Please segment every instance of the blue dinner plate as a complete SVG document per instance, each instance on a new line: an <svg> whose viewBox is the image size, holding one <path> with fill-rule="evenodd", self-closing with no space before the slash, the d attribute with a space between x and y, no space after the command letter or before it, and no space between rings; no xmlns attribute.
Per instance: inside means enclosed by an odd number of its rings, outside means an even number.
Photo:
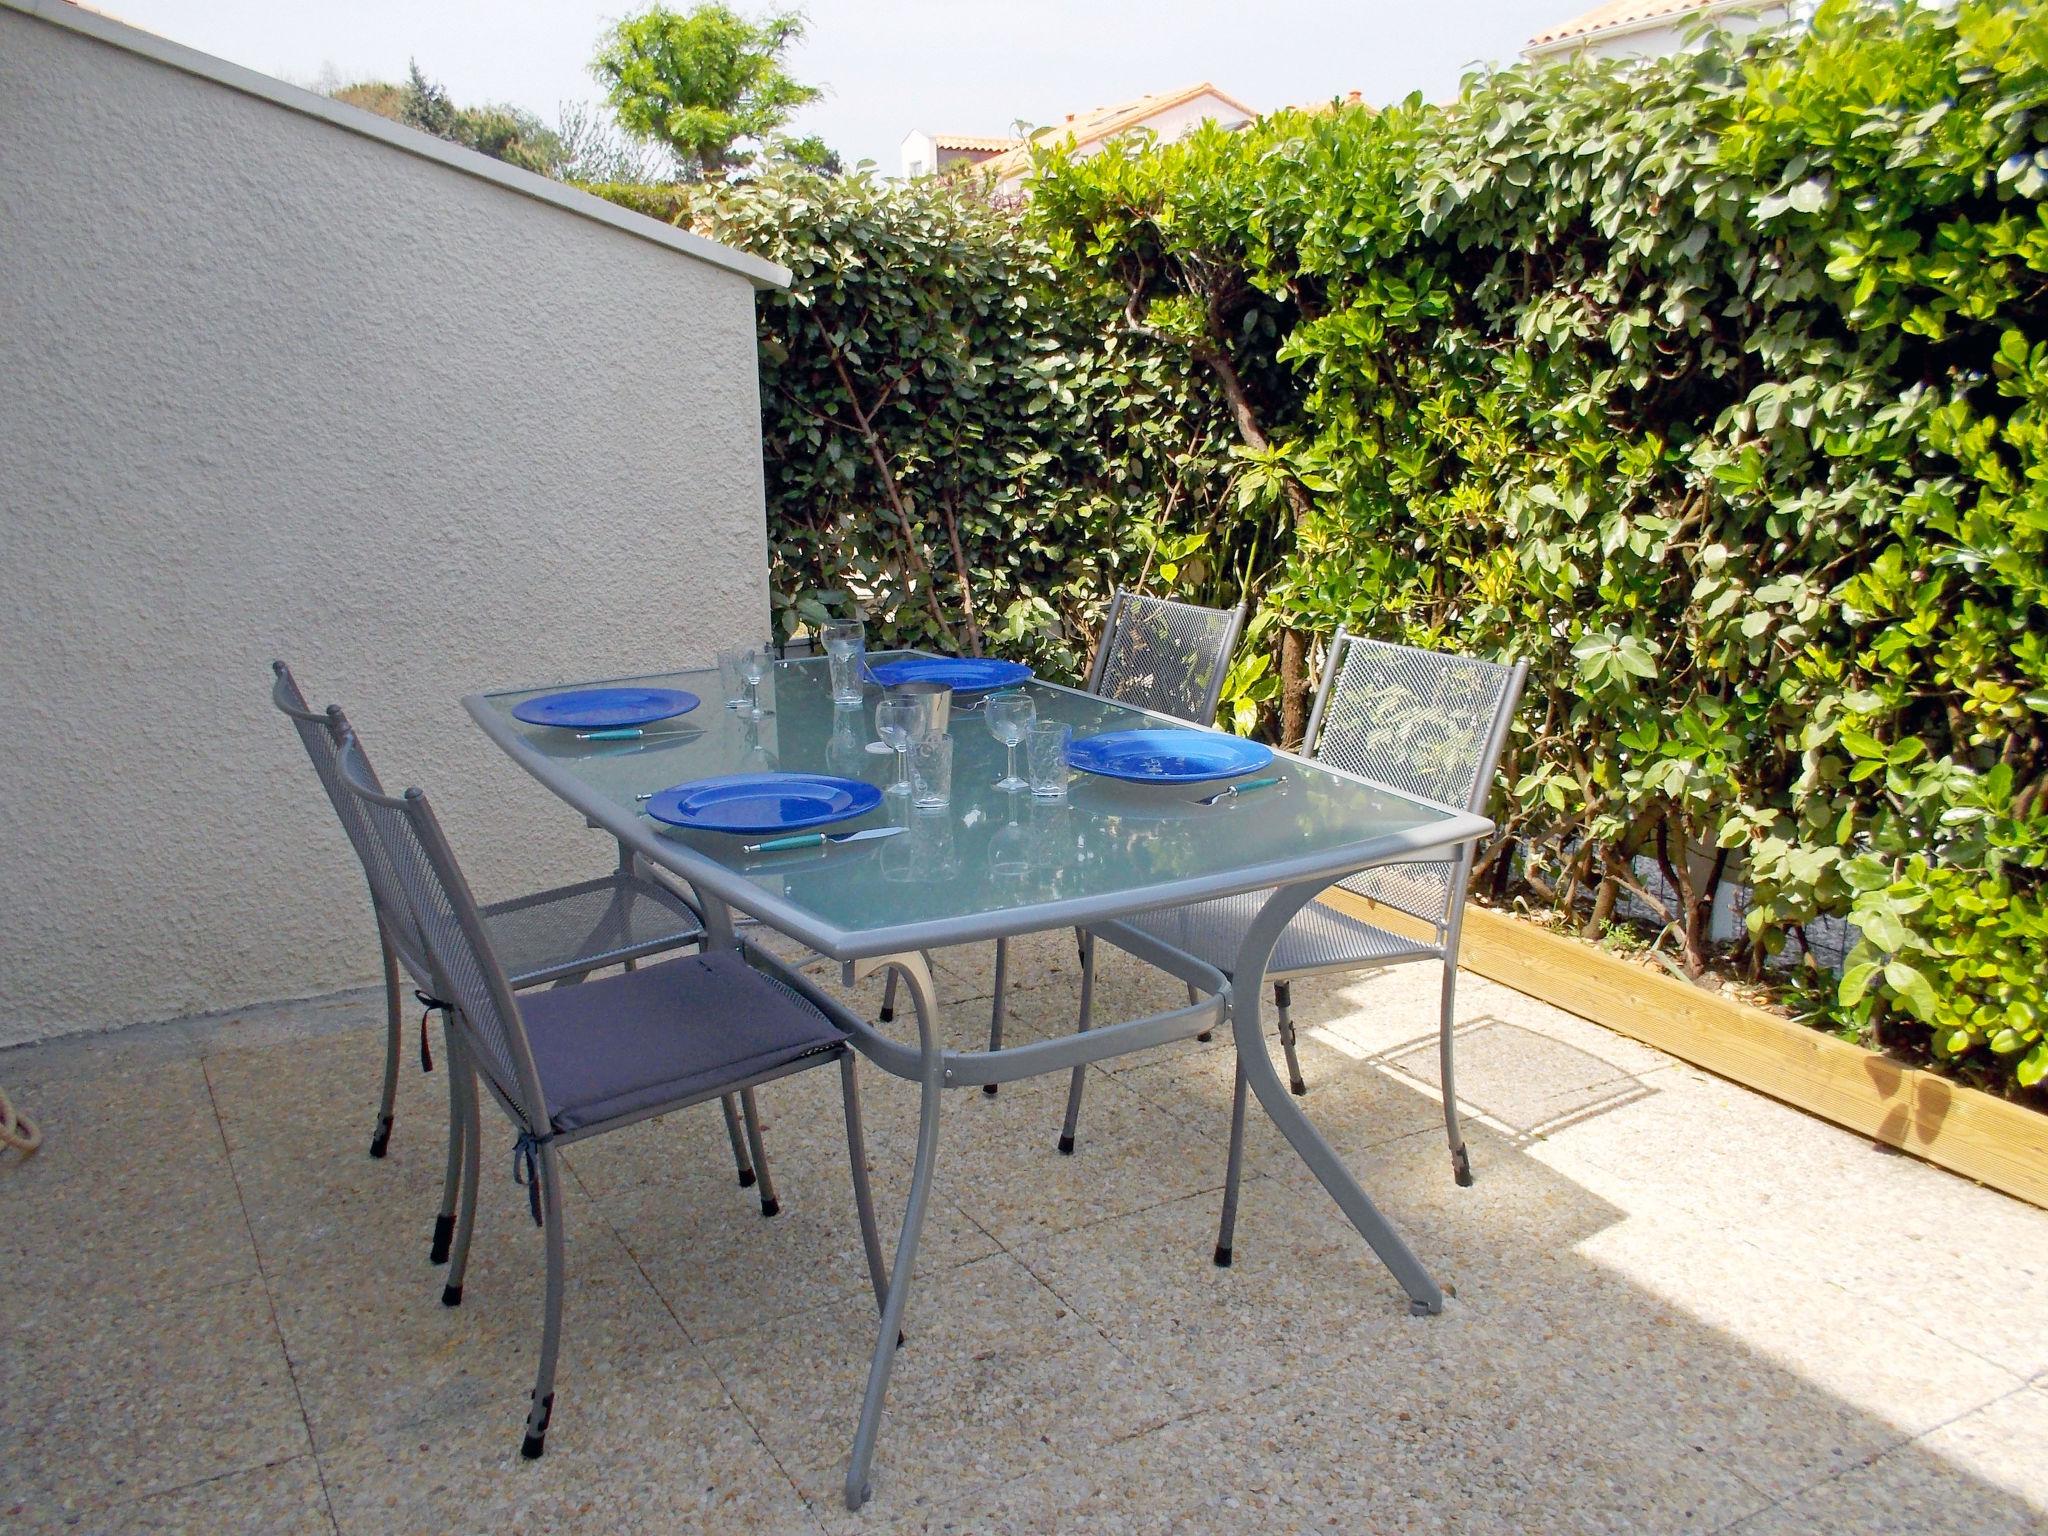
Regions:
<svg viewBox="0 0 2048 1536"><path fill-rule="evenodd" d="M949 658L917 657L886 662L870 666L870 674L883 688L893 688L906 683L926 681L941 683L960 693L980 693L1015 686L1029 680L1034 674L1029 666L1014 662L985 658Z"/></svg>
<svg viewBox="0 0 2048 1536"><path fill-rule="evenodd" d="M882 803L881 789L859 780L811 774L768 773L720 777L675 786L655 794L644 806L650 816L667 824L701 830L741 834L785 832L829 824L862 815Z"/></svg>
<svg viewBox="0 0 2048 1536"><path fill-rule="evenodd" d="M1147 729L1100 734L1071 742L1068 753L1069 765L1081 771L1127 781L1172 784L1196 783L1238 776L1268 766L1274 755L1268 746L1239 737L1191 729Z"/></svg>
<svg viewBox="0 0 2048 1536"><path fill-rule="evenodd" d="M640 725L685 714L695 709L700 703L698 696L683 690L648 688L604 688L567 691L526 700L512 708L513 717L528 724L577 729L600 729Z"/></svg>

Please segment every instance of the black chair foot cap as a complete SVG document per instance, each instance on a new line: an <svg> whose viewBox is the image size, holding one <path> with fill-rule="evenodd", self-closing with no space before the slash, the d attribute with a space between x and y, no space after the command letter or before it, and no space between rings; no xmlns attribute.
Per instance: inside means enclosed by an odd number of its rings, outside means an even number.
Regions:
<svg viewBox="0 0 2048 1536"><path fill-rule="evenodd" d="M885 1024L892 1022L894 1012L893 1008L885 1006L879 1011L878 1018L879 1022Z"/></svg>
<svg viewBox="0 0 2048 1536"><path fill-rule="evenodd" d="M757 1175L753 1169L749 1168L738 1172L738 1183L741 1188L749 1188L754 1186L757 1181Z"/></svg>
<svg viewBox="0 0 2048 1536"><path fill-rule="evenodd" d="M440 1215L435 1221L430 1252L430 1262L436 1265L443 1264L448 1260L455 1219L452 1215Z"/></svg>
<svg viewBox="0 0 2048 1536"><path fill-rule="evenodd" d="M1231 1247L1219 1244L1214 1253L1214 1262L1217 1267L1230 1267L1232 1263L1232 1251Z"/></svg>
<svg viewBox="0 0 2048 1536"><path fill-rule="evenodd" d="M1290 1082L1290 1091L1296 1096L1306 1097L1308 1091L1307 1086L1303 1080L1295 1079Z"/></svg>
<svg viewBox="0 0 2048 1536"><path fill-rule="evenodd" d="M774 1199L763 1200L761 1207L761 1213L764 1218L772 1218L779 1214L779 1201Z"/></svg>
<svg viewBox="0 0 2048 1536"><path fill-rule="evenodd" d="M370 1157L377 1159L386 1158L392 1123L391 1119L382 1119L379 1123L373 1135L369 1150Z"/></svg>
<svg viewBox="0 0 2048 1536"><path fill-rule="evenodd" d="M1194 1038L1200 1043L1210 1043L1214 1037L1214 1030L1208 1030L1200 1033Z"/></svg>
<svg viewBox="0 0 2048 1536"><path fill-rule="evenodd" d="M1466 1148L1460 1147L1452 1153L1455 1183L1461 1187L1471 1187L1475 1182Z"/></svg>
<svg viewBox="0 0 2048 1536"><path fill-rule="evenodd" d="M450 1307L458 1307L462 1303L463 1287L458 1284L453 1285L445 1285L441 1298L443 1306Z"/></svg>
<svg viewBox="0 0 2048 1536"><path fill-rule="evenodd" d="M1074 1152L1075 1146L1074 1138L1063 1134L1058 1141L1058 1149L1060 1153L1071 1156Z"/></svg>
<svg viewBox="0 0 2048 1536"><path fill-rule="evenodd" d="M527 1433L522 1442L521 1457L528 1460L537 1460L543 1456L545 1436Z"/></svg>
<svg viewBox="0 0 2048 1536"><path fill-rule="evenodd" d="M903 1348L906 1342L906 1336L904 1332L899 1330L897 1341L897 1348Z"/></svg>
<svg viewBox="0 0 2048 1536"><path fill-rule="evenodd" d="M999 1085L992 1083L983 1085L983 1091L986 1096L992 1097L997 1096Z"/></svg>

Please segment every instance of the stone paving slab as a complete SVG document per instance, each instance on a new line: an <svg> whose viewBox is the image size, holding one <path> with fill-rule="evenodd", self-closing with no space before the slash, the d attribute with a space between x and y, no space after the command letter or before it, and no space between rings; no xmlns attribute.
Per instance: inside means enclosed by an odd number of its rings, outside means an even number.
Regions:
<svg viewBox="0 0 2048 1536"><path fill-rule="evenodd" d="M441 1181L446 1084L407 1055L390 1158L365 1156L382 1056L381 997L368 991L0 1051L0 1076L49 1134L36 1159L0 1158L0 1529L27 1531L1351 1532L1698 1531L2020 1532L2048 1524L2048 1215L1895 1154L1473 976L1459 980L1459 1090L1479 1184L1455 1188L1445 1152L1433 1030L1440 972L1420 965L1294 987L1310 1113L1451 1294L1443 1317L1419 1320L1282 1140L1255 1115L1233 1268L1211 1264L1233 1067L1227 1035L1089 1069L1078 1153L1056 1152L1063 1079L947 1096L938 1185L867 1510L849 1516L837 1498L874 1321L850 1198L836 1074L809 1072L760 1093L783 1214L769 1221L734 1177L722 1121L708 1106L567 1150L570 1285L556 1419L541 1463L516 1450L538 1339L542 1254L498 1124L486 1138L478 1236L462 1307L445 1308L425 1249ZM1012 946L1009 1039L1047 1038L1072 1028L1078 967L1066 933ZM861 1074L871 1168L890 1235L907 1191L916 1091L870 1068ZM985 1039L994 954L986 944L934 956L951 1039ZM1120 1014L1174 1006L1181 987L1104 948L1098 1001ZM873 1010L880 987L818 977Z"/></svg>

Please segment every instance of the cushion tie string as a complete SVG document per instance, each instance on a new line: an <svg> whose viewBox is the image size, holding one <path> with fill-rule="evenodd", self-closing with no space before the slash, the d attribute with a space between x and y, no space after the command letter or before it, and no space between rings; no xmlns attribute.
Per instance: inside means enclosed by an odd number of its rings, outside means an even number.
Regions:
<svg viewBox="0 0 2048 1536"><path fill-rule="evenodd" d="M552 1136L537 1136L529 1130L522 1130L515 1143L513 1172L515 1184L525 1187L528 1192L531 1213L536 1226L544 1226L540 1196L540 1172L537 1157L538 1148L552 1140Z"/></svg>
<svg viewBox="0 0 2048 1536"><path fill-rule="evenodd" d="M449 1005L416 990L415 997L422 1004L424 1009L420 1023L420 1050L421 1068L423 1072L430 1073L434 1070L428 1028L430 1018L436 1011L446 1014L450 1013Z"/></svg>

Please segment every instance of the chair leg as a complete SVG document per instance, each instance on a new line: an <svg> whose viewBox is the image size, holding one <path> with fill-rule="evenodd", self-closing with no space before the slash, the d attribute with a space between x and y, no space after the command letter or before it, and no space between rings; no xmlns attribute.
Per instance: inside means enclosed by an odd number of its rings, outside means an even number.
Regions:
<svg viewBox="0 0 2048 1536"><path fill-rule="evenodd" d="M727 1094L721 1098L721 1106L741 1189L752 1187L756 1181L756 1174L747 1150L735 1095Z"/></svg>
<svg viewBox="0 0 2048 1536"><path fill-rule="evenodd" d="M1218 1267L1229 1267L1233 1260L1234 1228L1241 1184L1247 1104L1248 1084L1241 1058L1235 1073L1232 1116L1225 1191L1214 1261Z"/></svg>
<svg viewBox="0 0 2048 1536"><path fill-rule="evenodd" d="M754 1090L747 1087L740 1094L745 1128L758 1181L761 1212L764 1218L772 1218L779 1213L779 1204L770 1174L761 1132L759 1112Z"/></svg>
<svg viewBox="0 0 2048 1536"><path fill-rule="evenodd" d="M886 1024L893 1021L898 980L897 973L892 969L887 975L883 1002L878 1017L880 1022Z"/></svg>
<svg viewBox="0 0 2048 1536"><path fill-rule="evenodd" d="M474 1074L463 1053L452 1049L448 1067L451 1075L460 1079L462 1086L463 1150L460 1214L456 1225L442 1297L443 1305L452 1307L461 1305L466 1267L474 1232L480 1176L480 1105Z"/></svg>
<svg viewBox="0 0 2048 1536"><path fill-rule="evenodd" d="M1296 1035L1291 1019L1291 984L1282 980L1274 984L1277 1026L1289 1074L1290 1091L1297 1096L1305 1096L1307 1091L1297 1052Z"/></svg>
<svg viewBox="0 0 2048 1536"><path fill-rule="evenodd" d="M878 1309L885 1305L888 1285L886 1267L876 1221L869 1170L866 1156L857 1078L856 1057L849 1051L840 1060L843 1107L853 1188L866 1257Z"/></svg>
<svg viewBox="0 0 2048 1536"><path fill-rule="evenodd" d="M444 1014L444 1067L448 1081L449 1104L447 1149L441 1206L435 1220L429 1261L436 1265L448 1262L456 1221L455 1212L463 1181L463 1164L467 1142L465 1129L466 1117L463 1064L451 1014Z"/></svg>
<svg viewBox="0 0 2048 1536"><path fill-rule="evenodd" d="M543 1336L537 1376L521 1448L522 1458L537 1459L544 1453L544 1438L550 1423L554 1396L554 1380L559 1351L565 1283L565 1246L559 1156L552 1141L540 1145L537 1162L546 1249L547 1281Z"/></svg>
<svg viewBox="0 0 2048 1536"><path fill-rule="evenodd" d="M1187 986L1187 995L1190 1005L1198 1003L1200 999L1200 991L1191 981ZM1199 1032L1195 1038L1200 1043L1208 1043L1212 1041L1215 1032L1211 1029Z"/></svg>
<svg viewBox="0 0 2048 1536"><path fill-rule="evenodd" d="M1084 930L1075 930L1081 967L1081 983L1077 1033L1090 1030L1094 974L1094 936ZM1063 1154L1072 1156L1087 1068L1085 1064L1073 1067L1062 1131L1057 1149Z"/></svg>
<svg viewBox="0 0 2048 1536"><path fill-rule="evenodd" d="M993 992L988 1050L993 1053L1001 1048L1007 986L1007 939L999 937L996 941ZM982 1086L985 1096L996 1096L999 1084L991 1083Z"/></svg>
<svg viewBox="0 0 2048 1536"><path fill-rule="evenodd" d="M387 1032L383 1080L378 1117L369 1150L372 1158L383 1159L386 1155L395 1112L395 1098L404 1021L401 983L397 959L388 936L380 920L379 936L387 1012Z"/></svg>
<svg viewBox="0 0 2048 1536"><path fill-rule="evenodd" d="M1441 999L1439 1052L1443 1107L1455 1182L1462 1187L1469 1187L1475 1182L1462 1132L1457 1105L1453 1058L1453 1029L1455 1010L1456 966L1448 957L1445 962Z"/></svg>

